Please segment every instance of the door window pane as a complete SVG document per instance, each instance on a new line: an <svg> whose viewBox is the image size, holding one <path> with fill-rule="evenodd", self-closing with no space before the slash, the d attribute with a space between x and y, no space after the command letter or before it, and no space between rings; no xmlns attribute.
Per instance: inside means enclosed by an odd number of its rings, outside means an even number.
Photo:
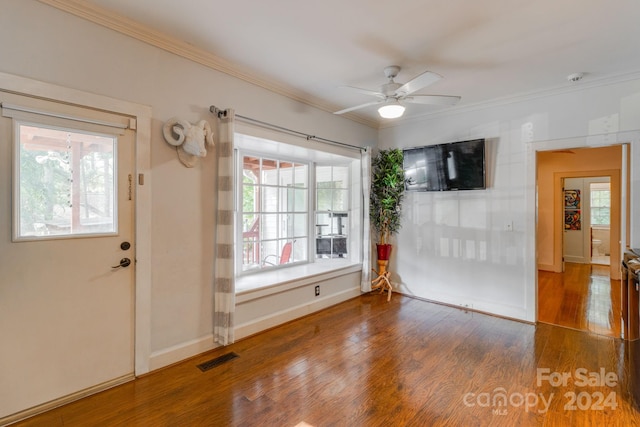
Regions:
<svg viewBox="0 0 640 427"><path fill-rule="evenodd" d="M116 137L95 134L74 130L53 128L29 124L17 123L17 158L16 201L17 209L16 222L17 238L28 238L105 234L115 234L117 230L116 214L117 210L115 167Z"/></svg>

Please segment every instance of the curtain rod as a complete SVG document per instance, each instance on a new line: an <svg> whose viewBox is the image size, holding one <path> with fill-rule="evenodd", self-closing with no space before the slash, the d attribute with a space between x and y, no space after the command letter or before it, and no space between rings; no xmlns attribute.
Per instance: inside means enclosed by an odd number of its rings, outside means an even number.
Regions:
<svg viewBox="0 0 640 427"><path fill-rule="evenodd" d="M288 133L298 136L303 137L308 141L314 141L346 147L352 149L361 151L366 149L365 147L361 147L337 141L327 139L308 134L290 129L284 127L248 117L237 114L235 114L235 117L241 120L257 124L264 127ZM228 109L222 110L213 105L209 107L211 112L219 118L226 117Z"/></svg>

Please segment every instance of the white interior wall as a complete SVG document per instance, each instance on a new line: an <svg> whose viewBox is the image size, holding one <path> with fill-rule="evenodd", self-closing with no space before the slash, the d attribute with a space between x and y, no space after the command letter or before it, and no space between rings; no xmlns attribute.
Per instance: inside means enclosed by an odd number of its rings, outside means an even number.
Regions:
<svg viewBox="0 0 640 427"><path fill-rule="evenodd" d="M151 176L146 176L146 183L152 186L151 259L151 301L137 301L150 307L150 353L163 361L153 365L157 367L205 350L201 343L211 346L213 246L214 220L215 156L209 155L196 168L187 169L177 160L175 150L164 141L161 131L163 122L175 115L193 122L203 119L213 121L208 109L213 104L221 108L234 107L237 113L329 139L356 145L376 145L377 133L373 129L313 108L225 74L213 70L35 1L2 0L0 27L0 71L62 86L151 106L153 113L151 128ZM283 293L283 301L290 306L302 304L300 295ZM309 292L309 303L315 297Z"/></svg>
<svg viewBox="0 0 640 427"><path fill-rule="evenodd" d="M535 154L539 150L606 145L627 142L631 142L631 246L638 246L640 239L634 219L637 215L640 196L639 174L633 166L640 164L640 76L630 76L604 84L585 84L562 91L506 100L481 108L470 108L444 113L382 129L379 134L380 147L410 147L477 138L487 138L487 172L488 186L487 190L431 193L408 193L403 209L404 226L396 238L397 248L390 264L402 292L423 298L528 321L536 321L536 265L535 227L536 209Z"/></svg>
<svg viewBox="0 0 640 427"><path fill-rule="evenodd" d="M36 2L3 0L0 16L0 35L5 42L0 45L0 71L148 105L153 108L152 137L152 277L150 351L160 355L177 348L187 357L211 334L212 214L215 175L214 156L209 156L195 169L185 169L161 136L162 122L175 115L191 120L210 119L208 108L212 103L222 108L234 107L239 114L286 126L295 123L296 130L358 145L373 145L378 137L383 147L408 147L480 137L489 138L487 191L409 194L405 206L405 225L397 239L398 247L391 262L402 291L413 295L530 321L535 320L535 151L631 141L631 246L640 247L640 231L632 216L640 211L640 176L637 131L640 127L640 79L636 78L590 87L586 84L566 92L443 114L386 128L379 132L299 103ZM305 303L292 295L291 306Z"/></svg>

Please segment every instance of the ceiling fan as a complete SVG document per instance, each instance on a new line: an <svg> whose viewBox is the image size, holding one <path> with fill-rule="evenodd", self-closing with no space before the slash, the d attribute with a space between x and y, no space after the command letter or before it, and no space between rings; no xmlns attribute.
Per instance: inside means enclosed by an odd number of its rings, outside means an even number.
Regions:
<svg viewBox="0 0 640 427"><path fill-rule="evenodd" d="M440 80L443 77L433 72L427 71L421 74L404 84L396 83L394 79L402 69L398 66L394 65L384 68L384 74L389 79L387 83L382 85L379 91L375 91L347 86L347 88L352 89L365 94L375 96L378 100L359 105L334 112L334 114L342 114L359 109L378 104L384 104L377 110L382 118L397 118L403 115L405 108L402 104L409 103L449 106L454 105L462 98L458 96L430 95L411 95L415 92Z"/></svg>

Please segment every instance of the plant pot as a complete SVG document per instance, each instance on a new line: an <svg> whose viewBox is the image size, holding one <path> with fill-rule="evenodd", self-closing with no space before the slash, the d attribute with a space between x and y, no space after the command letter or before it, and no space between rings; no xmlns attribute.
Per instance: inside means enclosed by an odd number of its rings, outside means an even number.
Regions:
<svg viewBox="0 0 640 427"><path fill-rule="evenodd" d="M392 245L388 244L377 244L377 259L380 261L385 260L389 260L392 248Z"/></svg>

